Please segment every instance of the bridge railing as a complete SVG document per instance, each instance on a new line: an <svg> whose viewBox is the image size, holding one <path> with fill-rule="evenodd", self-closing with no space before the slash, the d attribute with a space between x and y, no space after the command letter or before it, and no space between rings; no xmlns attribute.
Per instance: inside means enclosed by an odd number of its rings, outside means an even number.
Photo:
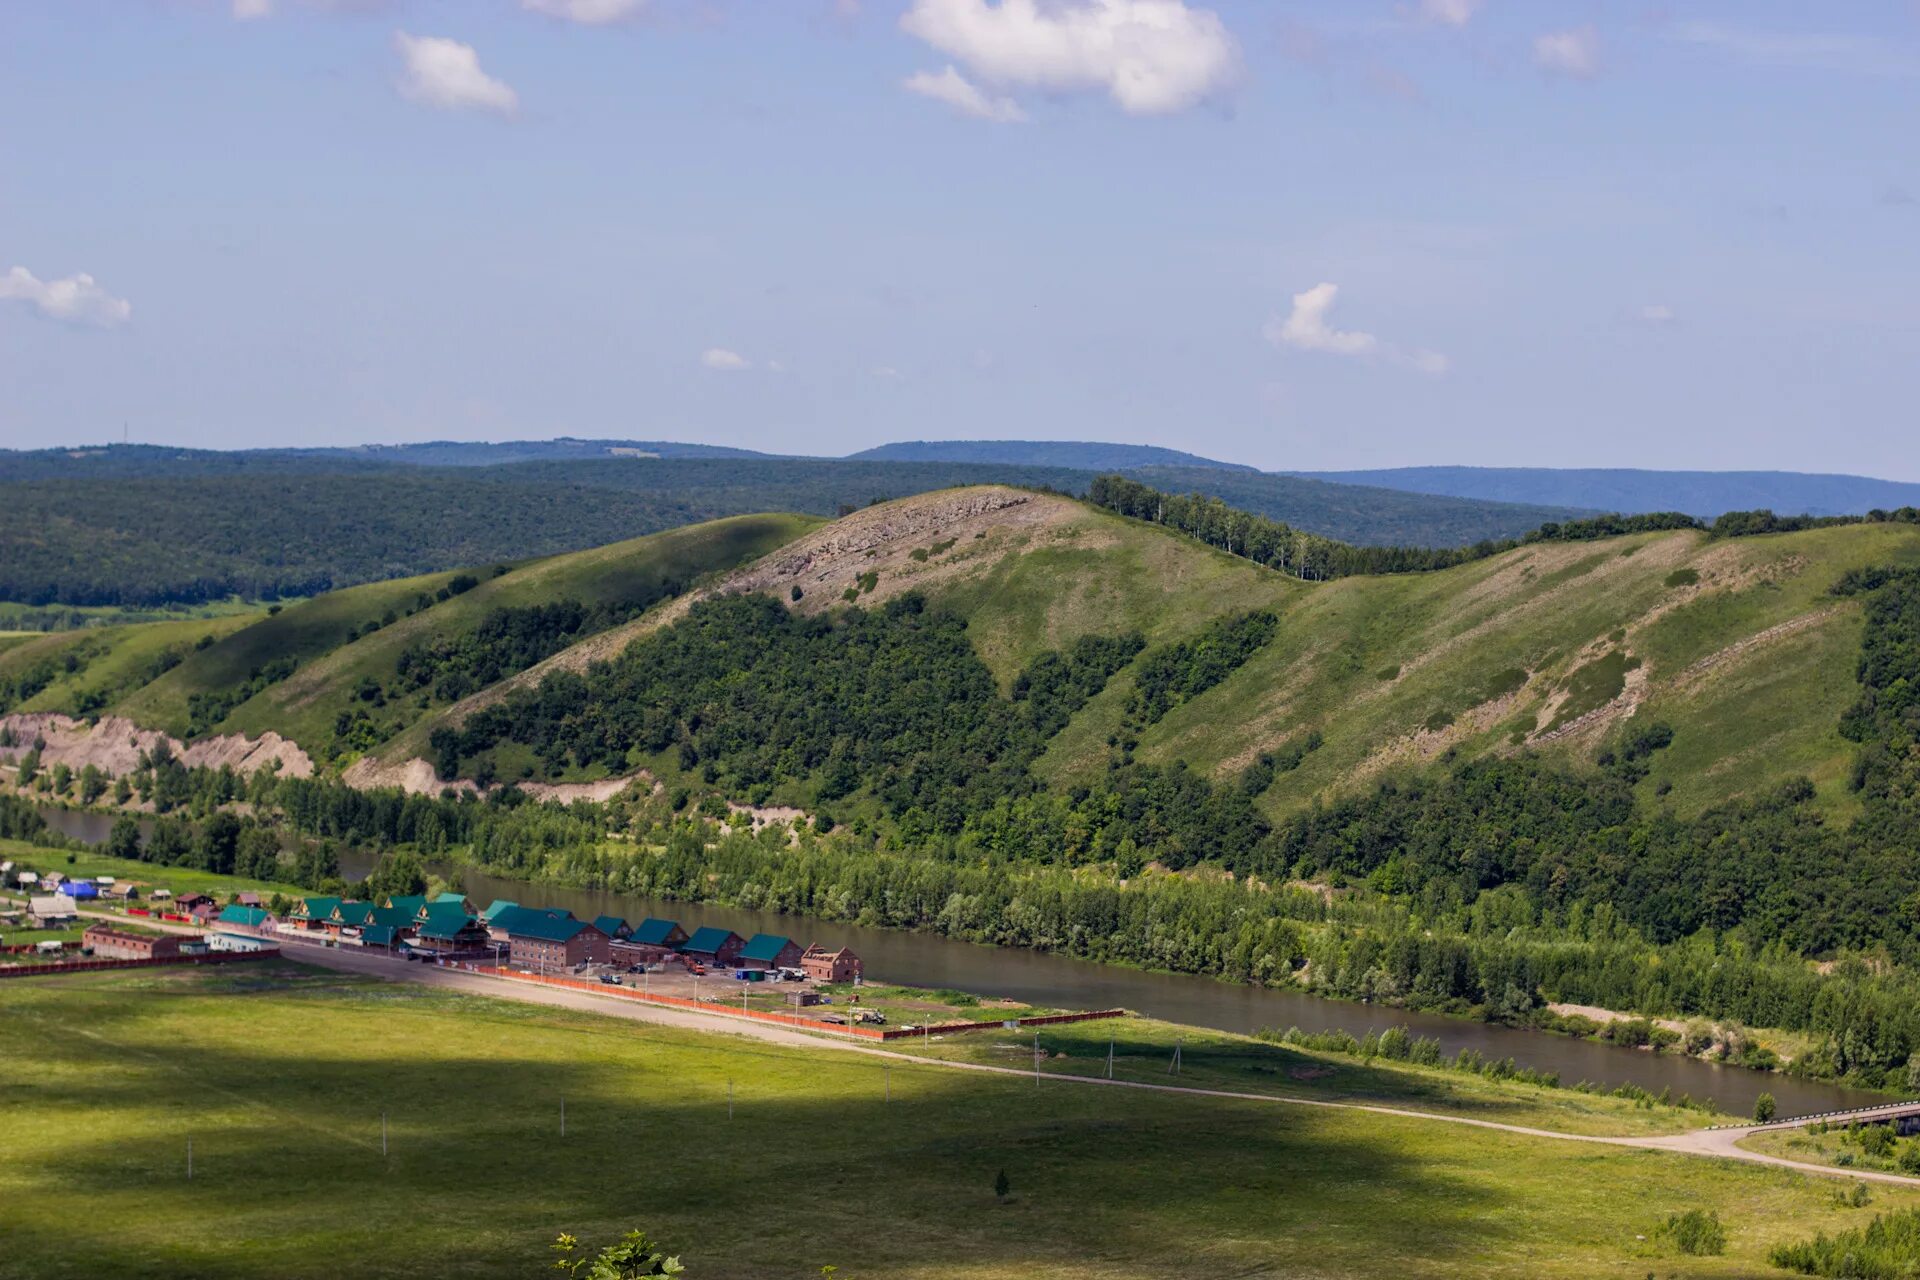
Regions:
<svg viewBox="0 0 1920 1280"><path fill-rule="evenodd" d="M1707 1126L1708 1131L1717 1129L1763 1127L1769 1128L1784 1127L1888 1113L1903 1114L1909 1113L1920 1114L1920 1099L1908 1099L1868 1105L1856 1108L1809 1114L1791 1117L1779 1117L1765 1122Z"/></svg>

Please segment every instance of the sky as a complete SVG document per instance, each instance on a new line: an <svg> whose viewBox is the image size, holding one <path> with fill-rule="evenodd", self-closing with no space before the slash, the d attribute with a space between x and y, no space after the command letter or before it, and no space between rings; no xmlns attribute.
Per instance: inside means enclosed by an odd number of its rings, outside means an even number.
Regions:
<svg viewBox="0 0 1920 1280"><path fill-rule="evenodd" d="M1920 479L1920 0L1586 2L1480 0L9 0L0 7L0 448L131 440L217 448L571 435L694 441L825 456L897 439L1046 438L1154 443L1279 470L1458 464L1841 471Z"/></svg>

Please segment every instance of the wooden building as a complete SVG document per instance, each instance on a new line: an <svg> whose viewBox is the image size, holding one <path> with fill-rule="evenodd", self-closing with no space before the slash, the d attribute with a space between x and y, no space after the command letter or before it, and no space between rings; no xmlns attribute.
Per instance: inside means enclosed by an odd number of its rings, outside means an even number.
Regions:
<svg viewBox="0 0 1920 1280"><path fill-rule="evenodd" d="M717 966L728 966L738 958L746 941L731 931L714 927L704 927L697 930L678 950L683 958L698 963Z"/></svg>
<svg viewBox="0 0 1920 1280"><path fill-rule="evenodd" d="M561 972L586 963L608 963L611 959L611 939L593 924L570 917L556 919L543 912L527 912L513 918L509 934L509 958L513 967L542 972Z"/></svg>
<svg viewBox="0 0 1920 1280"><path fill-rule="evenodd" d="M741 948L735 963L741 967L768 970L798 967L803 955L802 949L788 938L780 935L757 934Z"/></svg>

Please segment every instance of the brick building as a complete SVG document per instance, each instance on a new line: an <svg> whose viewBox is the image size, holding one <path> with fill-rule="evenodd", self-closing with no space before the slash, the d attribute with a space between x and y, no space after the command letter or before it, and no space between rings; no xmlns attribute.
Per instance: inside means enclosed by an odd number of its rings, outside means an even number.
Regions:
<svg viewBox="0 0 1920 1280"><path fill-rule="evenodd" d="M182 948L182 939L175 935L140 933L103 923L89 925L83 935L83 946L99 959L154 959L179 956Z"/></svg>

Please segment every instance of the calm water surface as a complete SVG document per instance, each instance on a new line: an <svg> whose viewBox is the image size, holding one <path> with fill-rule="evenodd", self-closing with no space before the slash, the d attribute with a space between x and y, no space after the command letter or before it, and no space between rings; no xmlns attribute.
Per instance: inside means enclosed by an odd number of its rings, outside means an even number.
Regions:
<svg viewBox="0 0 1920 1280"><path fill-rule="evenodd" d="M585 918L611 913L633 921L652 915L675 919L690 929L712 924L746 936L761 932L789 935L801 944L852 947L875 980L962 991L1067 1008L1127 1008L1158 1019L1238 1033L1295 1025L1307 1030L1345 1029L1356 1036L1398 1025L1441 1042L1449 1056L1465 1048L1558 1074L1568 1084L1584 1079L1611 1086L1631 1082L1658 1094L1662 1089L1713 1099L1730 1112L1746 1114L1759 1093L1772 1091L1785 1115L1807 1114L1885 1101L1883 1095L1558 1036L1183 975L1146 972L1038 952L990 947L928 934L875 928L796 916L509 880L461 867L468 895L482 906L495 898L568 909ZM108 815L45 810L50 827L91 844L105 840L113 820ZM363 877L372 864L371 854L342 852L342 870L350 879Z"/></svg>

